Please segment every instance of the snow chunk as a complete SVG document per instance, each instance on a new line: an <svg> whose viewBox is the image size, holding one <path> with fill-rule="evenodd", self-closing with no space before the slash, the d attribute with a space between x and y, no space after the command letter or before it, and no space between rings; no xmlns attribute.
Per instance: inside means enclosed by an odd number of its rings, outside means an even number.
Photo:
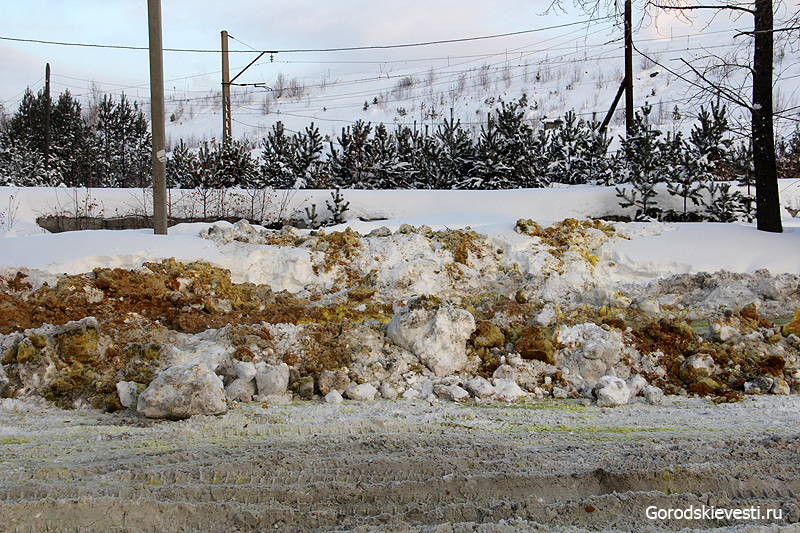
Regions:
<svg viewBox="0 0 800 533"><path fill-rule="evenodd" d="M512 402L527 395L513 379L498 378L494 380L495 391L494 398L498 401Z"/></svg>
<svg viewBox="0 0 800 533"><path fill-rule="evenodd" d="M159 375L138 398L137 411L147 418L162 418L176 420L188 418L196 414L213 415L223 414L228 410L222 380L204 364L197 363L171 367Z"/></svg>
<svg viewBox="0 0 800 533"><path fill-rule="evenodd" d="M457 309L448 304L439 306L425 305L430 302L414 297L393 317L388 326L387 334L395 343L417 355L423 363L438 376L444 376L456 373L465 369L469 362L466 353L466 343L476 326L474 317L467 310Z"/></svg>
<svg viewBox="0 0 800 533"><path fill-rule="evenodd" d="M626 383L621 379L614 376L605 375L600 378L597 385L594 390L595 395L597 398L597 405L601 407L614 407L627 404L631 396L631 392Z"/></svg>
<svg viewBox="0 0 800 533"><path fill-rule="evenodd" d="M620 361L623 348L623 335L615 330L607 330L593 323L585 323L570 327L563 327L558 330L556 336L557 342L567 346L556 353L557 366L565 366L581 375L585 380L596 381Z"/></svg>
<svg viewBox="0 0 800 533"><path fill-rule="evenodd" d="M129 381L121 381L117 383L116 388L118 396L122 405L127 408L131 408L136 407L138 396L137 386L135 382Z"/></svg>
<svg viewBox="0 0 800 533"><path fill-rule="evenodd" d="M350 399L357 401L369 401L374 400L378 393L378 390L370 384L366 383L358 385L352 382L348 387L345 393Z"/></svg>

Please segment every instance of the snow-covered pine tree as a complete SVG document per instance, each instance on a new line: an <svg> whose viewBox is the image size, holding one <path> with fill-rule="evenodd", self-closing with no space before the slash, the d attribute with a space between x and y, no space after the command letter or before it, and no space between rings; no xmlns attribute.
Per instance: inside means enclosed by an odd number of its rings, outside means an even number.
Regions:
<svg viewBox="0 0 800 533"><path fill-rule="evenodd" d="M50 176L45 168L43 156L36 150L31 148L24 142L0 148L0 185L26 187L50 186Z"/></svg>
<svg viewBox="0 0 800 533"><path fill-rule="evenodd" d="M341 187L336 187L335 192L331 191L331 201L326 200L327 207L332 215L331 222L334 226L345 222L344 213L348 210L350 203L346 201L341 192Z"/></svg>
<svg viewBox="0 0 800 533"><path fill-rule="evenodd" d="M788 139L783 139L779 144L777 148L778 170L779 177L783 179L796 179L800 178L800 127L797 127Z"/></svg>
<svg viewBox="0 0 800 533"><path fill-rule="evenodd" d="M548 137L547 150L548 154L547 175L549 181L568 184L585 184L590 181L593 163L593 155L589 129L583 120L578 120L574 110L569 110L558 126Z"/></svg>
<svg viewBox="0 0 800 533"><path fill-rule="evenodd" d="M167 187L172 188L182 188L186 189L193 188L193 173L194 169L197 164L197 157L189 149L181 138L179 145L174 147L169 157L166 162L166 173Z"/></svg>
<svg viewBox="0 0 800 533"><path fill-rule="evenodd" d="M420 181L419 171L415 165L416 157L415 152L416 148L415 131L407 126L398 126L395 131L394 136L397 152L398 159L405 164L403 178L400 188L428 188L424 185L419 185Z"/></svg>
<svg viewBox="0 0 800 533"><path fill-rule="evenodd" d="M367 145L367 151L369 155L369 159L372 163L372 187L378 189L390 189L403 188L409 163L400 160L396 139L381 122L375 129L373 136Z"/></svg>
<svg viewBox="0 0 800 533"><path fill-rule="evenodd" d="M224 189L236 187L243 188L254 187L257 173L257 162L252 158L248 146L240 141L233 140L218 146L215 154L217 179L216 177L217 188Z"/></svg>
<svg viewBox="0 0 800 533"><path fill-rule="evenodd" d="M507 165L504 157L506 148L504 141L496 126L495 121L490 118L485 126L481 125L481 133L477 145L477 156L475 166L475 177L469 185L473 189L502 189L511 188L513 181L512 173L514 168Z"/></svg>
<svg viewBox="0 0 800 533"><path fill-rule="evenodd" d="M374 188L373 181L371 152L368 148L372 128L371 124L358 120L354 125L343 128L341 136L336 138L336 142L339 146L340 150L335 149L333 140L330 144L330 154L329 158L332 180L338 186L349 188L358 188L367 189Z"/></svg>
<svg viewBox="0 0 800 533"><path fill-rule="evenodd" d="M44 144L43 130L44 132L45 99L44 92L40 91L38 95L34 95L30 88L26 88L17 111L11 117L3 140L10 146L15 145L24 145L30 150L35 150L39 153L43 154Z"/></svg>
<svg viewBox="0 0 800 533"><path fill-rule="evenodd" d="M524 116L528 98L523 94L520 100L509 103L499 99L500 107L489 115L486 126L481 126L481 134L478 143L478 157L476 165L476 172L481 188L494 189L525 187L542 187L548 184L547 178L536 170L536 149L533 129Z"/></svg>
<svg viewBox="0 0 800 533"><path fill-rule="evenodd" d="M729 127L726 115L726 106L718 104L711 103L711 112L702 106L698 115L699 124L695 124L690 133L688 143L685 143L684 156L681 163L685 170L695 181L707 184L712 181L727 180L731 178L732 167L731 148L734 142L729 137Z"/></svg>
<svg viewBox="0 0 800 533"><path fill-rule="evenodd" d="M732 169L732 178L736 180L737 184L744 189L741 193L741 213L743 218L749 222L755 220L756 211L755 206L756 202L755 193L756 182L752 148L752 144L749 140L747 143L743 142L739 142L731 153Z"/></svg>
<svg viewBox="0 0 800 533"><path fill-rule="evenodd" d="M710 181L707 187L709 194L709 199L704 203L706 215L711 222L732 222L736 221L742 208L741 193L731 189L731 183L727 182L720 182Z"/></svg>
<svg viewBox="0 0 800 533"><path fill-rule="evenodd" d="M669 194L681 198L682 202L682 208L680 211L676 210L672 210L667 213L669 220L676 221L688 221L692 220L693 216L689 210L690 204L694 206L701 205L703 191L706 187L705 183L697 180L696 175L691 169L693 164L688 160L690 156L686 155L687 164L678 166L673 173L667 174L671 177L667 183L667 190Z"/></svg>
<svg viewBox="0 0 800 533"><path fill-rule="evenodd" d="M702 105L698 116L699 124L694 124L685 148L679 173L683 175L685 184L681 190L684 195L691 194L696 204L698 200L704 204L707 215L714 221L729 221L730 214L741 209L742 197L740 193L731 191L730 185L722 186L717 182L731 179L735 170L731 150L734 141L728 137L730 130L726 113L726 105L712 103L709 111ZM706 202L694 189L698 185L708 190L710 197ZM729 205L731 200L739 202L736 210Z"/></svg>
<svg viewBox="0 0 800 533"><path fill-rule="evenodd" d="M299 188L303 186L302 177L295 174L298 164L296 160L296 148L293 138L287 135L283 123L278 121L262 142L261 171L255 186L260 187L271 187L275 189L288 189Z"/></svg>
<svg viewBox="0 0 800 533"><path fill-rule="evenodd" d="M6 133L0 141L0 145L14 153L17 170L28 176L25 181L34 185L56 185L60 183L73 186L84 185L87 177L90 173L91 155L87 153L87 147L90 141L90 131L81 115L80 103L71 96L69 90L65 90L51 107L49 156L48 161L43 161L43 168L47 167L47 172L31 172L31 163L37 159L34 155L22 154L23 150L33 150L43 157L44 151L44 124L46 97L42 91L35 97L29 88L25 93L18 110L9 120Z"/></svg>
<svg viewBox="0 0 800 533"><path fill-rule="evenodd" d="M310 127L306 127L304 132L298 132L293 138L294 157L290 158L294 161L294 175L302 181L295 181L294 187L299 188L305 187L312 188L326 188L329 184L329 172L327 162L322 159L323 148L323 139L312 121Z"/></svg>
<svg viewBox="0 0 800 533"><path fill-rule="evenodd" d="M409 182L409 186L414 188L437 189L451 188L449 183L445 179L442 173L443 156L441 144L435 136L429 134L428 126L426 125L424 130L415 130L412 136L413 147L410 165L415 169L414 180Z"/></svg>
<svg viewBox="0 0 800 533"><path fill-rule="evenodd" d="M98 107L98 115L95 130L98 140L98 151L96 164L99 186L124 187L145 187L151 185L151 171L152 155L151 140L148 123L137 102L132 103L123 93L118 103L111 96L105 95Z"/></svg>
<svg viewBox="0 0 800 533"><path fill-rule="evenodd" d="M214 188L217 187L217 173L216 148L215 143L210 144L208 141L204 141L193 155L187 186L195 190L195 196L200 200L202 211L202 219L206 220L213 214L212 210L215 204L215 197Z"/></svg>
<svg viewBox="0 0 800 533"><path fill-rule="evenodd" d="M65 90L58 98L51 110L50 139L50 170L58 175L60 181L69 186L92 185L87 183L94 155L91 150L92 134L82 115L80 103L72 97L69 90Z"/></svg>
<svg viewBox="0 0 800 533"><path fill-rule="evenodd" d="M461 127L460 119L456 122L451 118L448 122L447 118L437 129L435 136L441 146L440 157L440 171L439 188L445 189L460 188L471 188L469 184L474 176L476 149L470 134Z"/></svg>
<svg viewBox="0 0 800 533"><path fill-rule="evenodd" d="M601 122L594 120L586 123L588 130L587 146L583 160L588 167L587 172L587 183L608 185L613 180L612 159L608 153L608 149L611 143L611 139L608 135L606 130L600 130Z"/></svg>
<svg viewBox="0 0 800 533"><path fill-rule="evenodd" d="M653 107L645 105L640 112L636 112L633 125L627 136L620 139L625 168L623 169L625 176L623 182L627 182L631 187L616 187L616 195L621 199L620 204L623 208L635 207L633 220L642 221L652 218L658 218L661 212L655 201L657 194L656 185L664 181L662 159L662 144L659 139L661 132L653 128L647 119Z"/></svg>

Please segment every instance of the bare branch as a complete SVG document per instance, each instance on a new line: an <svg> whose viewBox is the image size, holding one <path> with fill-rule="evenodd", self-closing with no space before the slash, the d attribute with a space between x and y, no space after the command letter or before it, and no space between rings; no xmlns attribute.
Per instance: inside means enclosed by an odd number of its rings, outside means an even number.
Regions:
<svg viewBox="0 0 800 533"><path fill-rule="evenodd" d="M709 79L705 74L701 72L693 65L681 57L681 62L683 63L693 72L706 84L712 89L692 82L692 84L707 92L715 93L740 106L751 111L751 113L753 109L752 105L741 99L738 94L730 90L726 87Z"/></svg>
<svg viewBox="0 0 800 533"><path fill-rule="evenodd" d="M794 27L781 28L769 30L759 31L741 31L734 35L734 38L741 36L750 36L755 35L759 33L774 33L772 34L783 32L789 32L797 30L800 30L800 26L792 26Z"/></svg>
<svg viewBox="0 0 800 533"><path fill-rule="evenodd" d="M743 100L737 93L721 84L713 81L708 78L705 73L701 72L693 65L681 58L682 62L704 82L699 83L670 68L666 65L655 59L651 58L640 50L634 44L634 49L640 54L682 80L701 91L725 98L735 104L752 111L752 105Z"/></svg>
<svg viewBox="0 0 800 533"><path fill-rule="evenodd" d="M682 11L705 10L713 10L717 11L724 10L738 11L748 13L755 15L755 10L736 5L728 4L716 6L707 5L693 6L681 6L665 4L660 4L651 2L650 5L666 11Z"/></svg>

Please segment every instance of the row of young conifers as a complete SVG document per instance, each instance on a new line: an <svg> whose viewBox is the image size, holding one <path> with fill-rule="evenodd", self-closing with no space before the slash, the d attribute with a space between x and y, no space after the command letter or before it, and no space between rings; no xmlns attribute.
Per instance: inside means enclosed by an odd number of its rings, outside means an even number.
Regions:
<svg viewBox="0 0 800 533"><path fill-rule="evenodd" d="M239 140L228 143L205 142L192 149L181 141L172 151L167 163L168 186L185 189L344 188L497 189L543 187L552 184L588 184L617 185L621 205L631 208L635 219L734 221L754 218L754 182L752 154L748 139L733 140L724 104L703 107L688 137L679 132L661 131L649 119L651 108L647 105L637 112L633 127L624 138L620 136L618 150L609 150L612 139L596 122L588 122L569 112L550 129L536 128L525 118L530 106L524 94L519 100L493 102L493 110L479 130L463 127L459 121L445 119L435 128L388 127L359 121L344 128L335 138L323 137L313 123L300 132L289 133L279 121L257 147ZM118 102L106 95L93 113L82 113L80 103L65 90L52 108L49 144L43 139L44 96L27 92L19 108L0 130L0 182L5 185L30 186L147 187L151 183L149 126L140 107L123 96ZM800 169L800 130L778 144L779 176L794 177ZM655 200L658 185L665 182L668 193L679 198L680 209L663 210Z"/></svg>

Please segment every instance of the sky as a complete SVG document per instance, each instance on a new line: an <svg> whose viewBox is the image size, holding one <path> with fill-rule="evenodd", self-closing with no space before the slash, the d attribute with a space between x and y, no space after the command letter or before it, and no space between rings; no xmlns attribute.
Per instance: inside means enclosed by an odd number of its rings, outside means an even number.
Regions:
<svg viewBox="0 0 800 533"><path fill-rule="evenodd" d="M406 0L402 2L382 0L263 2L240 0L233 2L199 0L190 2L162 1L163 48L219 50L221 29L231 34L230 49L248 51L231 55L231 71L233 76L258 55L250 50L308 49L391 45L484 36L556 26L588 18L569 2L565 2L566 11L544 14L550 3L515 0ZM16 108L27 86L37 92L44 84L45 63L50 62L52 92L57 95L67 88L74 96L86 97L93 82L104 92L122 92L140 100L149 98L149 67L147 50L124 50L28 43L0 39L0 101L10 113ZM544 48L555 38L603 42L620 37L608 22L588 27L568 27L540 33L448 45L363 52L278 53L270 63L267 55L251 68L238 81L271 83L280 72L285 76L334 77L339 73L356 74L361 70L370 75L392 69L394 62L436 58L442 63L466 55L497 55L538 46ZM148 47L146 0L31 0L5 3L0 24L0 37L74 43ZM220 89L220 53L164 52L165 84L166 94L190 91L201 93ZM669 24L662 17L658 30L650 23L640 30L640 36L666 36Z"/></svg>

